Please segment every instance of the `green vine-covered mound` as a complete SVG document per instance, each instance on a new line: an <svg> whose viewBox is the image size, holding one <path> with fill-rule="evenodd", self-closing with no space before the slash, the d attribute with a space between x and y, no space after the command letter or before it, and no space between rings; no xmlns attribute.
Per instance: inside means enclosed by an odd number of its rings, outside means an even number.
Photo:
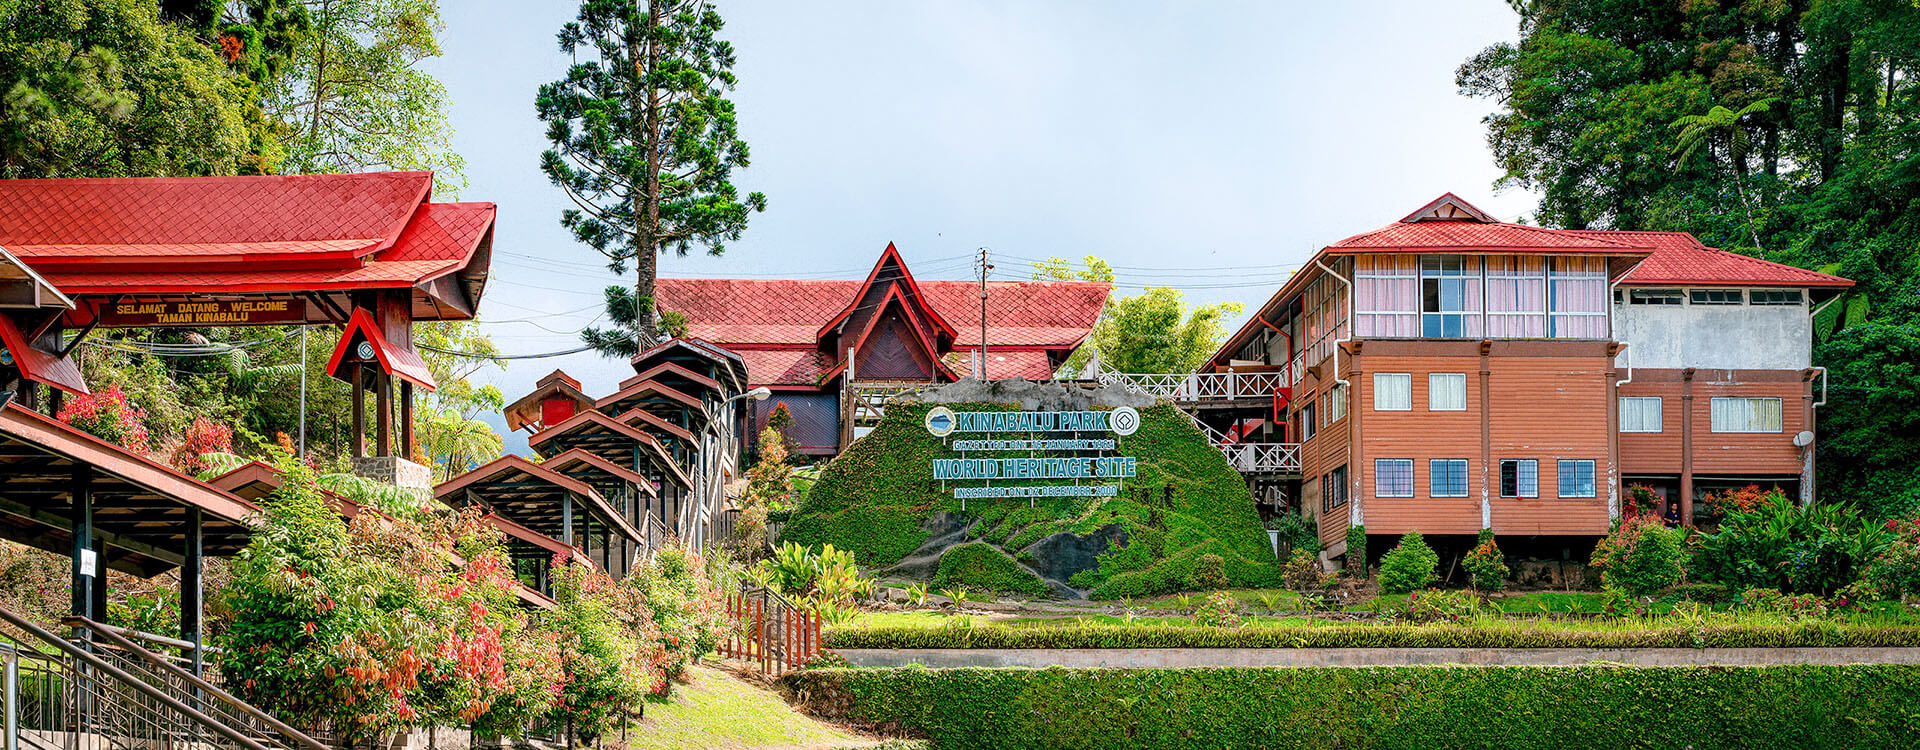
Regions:
<svg viewBox="0 0 1920 750"><path fill-rule="evenodd" d="M1034 565L1035 543L1061 531L1083 536L1117 525L1126 539L1098 557L1098 567L1061 582L1097 598L1153 595L1186 589L1196 560L1207 552L1223 556L1230 585L1241 587L1277 585L1277 569L1269 543L1244 480L1183 414L1166 404L1141 409L1142 425L1135 434L1122 438L1117 453L1136 457L1136 477L1125 480L1117 497L968 500L965 507L931 477L933 459L959 456L923 428L928 403L894 402L877 428L828 464L783 531L782 539L813 546L829 543L853 552L862 568L881 570L909 556L928 541L927 520L938 511L961 514L971 522L967 534L1025 565ZM1018 405L990 403L946 404L955 411L1018 410ZM941 559L940 569L958 568Z"/></svg>
<svg viewBox="0 0 1920 750"><path fill-rule="evenodd" d="M1020 566L1016 561L998 548L984 542L971 542L950 548L941 557L931 584L937 589L964 587L998 593L1020 594L1043 598L1053 593L1052 587L1037 574Z"/></svg>

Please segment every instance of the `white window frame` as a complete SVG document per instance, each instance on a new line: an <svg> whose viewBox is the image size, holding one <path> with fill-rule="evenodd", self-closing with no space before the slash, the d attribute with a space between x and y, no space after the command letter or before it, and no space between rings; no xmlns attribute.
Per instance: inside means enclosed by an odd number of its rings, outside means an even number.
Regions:
<svg viewBox="0 0 1920 750"><path fill-rule="evenodd" d="M1573 499L1591 499L1597 497L1597 477L1596 473L1597 463L1594 459L1556 459L1556 483L1557 497ZM1576 470L1574 474L1577 477L1579 465L1585 464L1589 486L1587 494L1569 494L1566 489L1567 466L1573 464Z"/></svg>
<svg viewBox="0 0 1920 750"><path fill-rule="evenodd" d="M1326 391L1326 415L1325 424L1330 425L1343 419L1347 416L1348 408L1348 396L1346 388L1336 383Z"/></svg>
<svg viewBox="0 0 1920 750"><path fill-rule="evenodd" d="M1411 498L1415 495L1417 484L1417 475L1413 458L1375 458L1375 475L1374 498ZM1402 464L1406 467L1408 480L1406 494L1383 494L1381 479L1383 473L1382 468L1388 464Z"/></svg>
<svg viewBox="0 0 1920 750"><path fill-rule="evenodd" d="M1470 466L1468 460L1463 458L1438 458L1429 460L1429 497L1440 498L1453 498L1468 497L1470 492ZM1445 465L1448 474L1452 475L1452 468L1457 464L1459 471L1460 485L1457 492L1441 493L1436 483L1441 476L1441 465Z"/></svg>
<svg viewBox="0 0 1920 750"><path fill-rule="evenodd" d="M1373 373L1374 411L1411 411L1411 373ZM1384 398L1388 391L1381 385L1389 379L1402 379L1405 385L1404 389L1405 401L1399 404L1387 403Z"/></svg>
<svg viewBox="0 0 1920 750"><path fill-rule="evenodd" d="M1316 421L1317 410L1315 400L1307 400L1299 411L1302 436L1302 440L1310 440L1318 434L1319 426Z"/></svg>
<svg viewBox="0 0 1920 750"><path fill-rule="evenodd" d="M1619 400L1619 412L1620 418L1619 431L1623 433L1659 433L1663 432L1664 415L1662 398L1657 396L1621 396ZM1630 427L1627 418L1629 411L1629 403L1639 404L1643 406L1640 412L1644 414L1644 405L1650 402L1652 406L1653 418L1651 429L1642 421L1638 426Z"/></svg>
<svg viewBox="0 0 1920 750"><path fill-rule="evenodd" d="M1784 431L1784 413L1783 399L1776 397L1711 397L1710 402L1710 431L1714 433L1779 433ZM1764 426L1753 428L1754 402L1770 402L1775 423L1770 430ZM1738 408L1742 416L1742 425L1737 429L1724 423L1721 418L1723 412L1730 415L1735 408L1734 402L1741 402Z"/></svg>
<svg viewBox="0 0 1920 750"><path fill-rule="evenodd" d="M1687 292L1688 304L1704 306L1735 306L1745 304L1745 295L1742 289L1692 289ZM1717 301L1713 300L1714 295L1728 295L1732 295L1730 299L1723 298Z"/></svg>
<svg viewBox="0 0 1920 750"><path fill-rule="evenodd" d="M1462 373L1429 373L1429 411L1467 411L1467 398L1466 375ZM1442 392L1438 384L1443 381L1454 381L1458 383L1459 404L1457 408L1438 405L1436 396Z"/></svg>
<svg viewBox="0 0 1920 750"><path fill-rule="evenodd" d="M1651 289L1627 289L1626 299L1629 305L1659 306L1684 306L1687 301L1687 295L1683 290L1675 288L1653 288Z"/></svg>
<svg viewBox="0 0 1920 750"><path fill-rule="evenodd" d="M1539 494L1539 478L1538 459L1499 459L1500 475L1498 479L1500 483L1500 498L1537 498ZM1510 495L1505 492L1505 485L1504 478L1506 467L1510 464L1514 465L1516 477L1515 486L1515 493ZM1532 484L1531 491L1526 488L1519 470L1520 464L1528 464L1533 467L1531 480Z"/></svg>

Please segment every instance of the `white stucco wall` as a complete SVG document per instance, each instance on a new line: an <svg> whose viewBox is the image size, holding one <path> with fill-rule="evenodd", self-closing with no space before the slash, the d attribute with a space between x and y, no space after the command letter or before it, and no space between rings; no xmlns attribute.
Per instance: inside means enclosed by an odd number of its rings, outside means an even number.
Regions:
<svg viewBox="0 0 1920 750"><path fill-rule="evenodd" d="M1761 369L1803 369L1809 367L1812 331L1808 308L1804 304L1796 306L1734 305L1717 306L1688 304L1672 306L1614 304L1614 339L1628 345L1617 363L1638 368Z"/></svg>

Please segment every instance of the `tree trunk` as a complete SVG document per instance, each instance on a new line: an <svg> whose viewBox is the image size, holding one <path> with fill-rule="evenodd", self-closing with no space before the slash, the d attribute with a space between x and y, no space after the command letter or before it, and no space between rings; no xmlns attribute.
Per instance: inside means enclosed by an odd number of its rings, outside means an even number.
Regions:
<svg viewBox="0 0 1920 750"><path fill-rule="evenodd" d="M637 304L635 327L639 340L635 344L642 349L659 338L657 308L654 302L659 249L659 229L661 150L660 90L657 83L646 79L643 145L645 153L642 165L646 170L641 210L634 215L640 237L635 258L636 277L635 300ZM646 61L641 72L643 77L648 77L659 68L661 57L658 28L661 24L660 0L649 0L645 47Z"/></svg>

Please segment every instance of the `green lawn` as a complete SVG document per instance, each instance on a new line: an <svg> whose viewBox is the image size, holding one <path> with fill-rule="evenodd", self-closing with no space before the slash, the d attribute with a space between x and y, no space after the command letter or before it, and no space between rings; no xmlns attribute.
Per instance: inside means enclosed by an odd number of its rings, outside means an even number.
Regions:
<svg viewBox="0 0 1920 750"><path fill-rule="evenodd" d="M644 719L632 726L624 744L634 750L694 748L760 748L868 746L872 741L798 713L774 693L710 667L695 667L691 672L691 684L675 686L672 699L666 704L648 704Z"/></svg>

